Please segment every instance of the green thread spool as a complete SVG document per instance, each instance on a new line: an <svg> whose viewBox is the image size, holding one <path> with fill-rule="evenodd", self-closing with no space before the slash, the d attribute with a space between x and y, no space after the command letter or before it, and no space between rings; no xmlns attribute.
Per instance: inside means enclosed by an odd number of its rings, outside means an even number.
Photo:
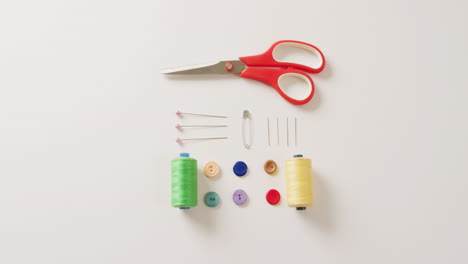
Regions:
<svg viewBox="0 0 468 264"><path fill-rule="evenodd" d="M172 160L172 207L178 207L181 209L188 209L197 205L197 160L189 157L189 153L181 153L179 157Z"/></svg>

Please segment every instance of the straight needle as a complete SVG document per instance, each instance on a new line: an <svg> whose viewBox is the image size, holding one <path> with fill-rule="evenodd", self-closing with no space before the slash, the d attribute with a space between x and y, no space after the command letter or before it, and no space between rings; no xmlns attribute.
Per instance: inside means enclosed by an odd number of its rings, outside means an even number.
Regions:
<svg viewBox="0 0 468 264"><path fill-rule="evenodd" d="M279 146L279 119L277 116L277 143Z"/></svg>
<svg viewBox="0 0 468 264"><path fill-rule="evenodd" d="M267 124L268 138L268 145L271 146L270 139L270 127L269 118L267 118Z"/></svg>
<svg viewBox="0 0 468 264"><path fill-rule="evenodd" d="M297 146L297 118L295 118L295 146Z"/></svg>

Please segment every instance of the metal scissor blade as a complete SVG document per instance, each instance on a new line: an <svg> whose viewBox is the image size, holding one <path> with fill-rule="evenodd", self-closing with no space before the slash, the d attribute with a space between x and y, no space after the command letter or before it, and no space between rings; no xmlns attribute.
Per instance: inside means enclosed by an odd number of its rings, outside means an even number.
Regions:
<svg viewBox="0 0 468 264"><path fill-rule="evenodd" d="M203 64L186 66L164 69L161 72L164 74L193 74L216 74L231 73L237 74L242 72L246 68L246 64L239 60L235 60L231 61L222 61L212 64ZM227 63L232 63L232 68L229 72L226 68Z"/></svg>

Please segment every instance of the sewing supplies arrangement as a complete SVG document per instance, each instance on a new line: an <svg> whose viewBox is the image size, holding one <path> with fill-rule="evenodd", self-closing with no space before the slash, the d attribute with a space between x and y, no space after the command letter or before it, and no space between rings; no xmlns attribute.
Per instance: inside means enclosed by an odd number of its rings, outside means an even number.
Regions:
<svg viewBox="0 0 468 264"><path fill-rule="evenodd" d="M168 69L162 72L166 74L237 74L241 77L257 80L266 83L272 87L288 102L295 105L303 105L307 103L314 97L315 87L313 80L307 73L315 74L321 72L325 66L325 59L322 52L316 47L304 42L288 40L275 42L265 53L256 56L240 57L239 60L223 61L210 65L201 65ZM286 200L289 207L294 207L298 210L304 210L314 203L312 172L312 164L311 160L300 155L296 155L284 162L284 174L286 181ZM198 161L187 153L180 153L179 157L173 159L171 163L172 185L172 206L181 209L188 209L198 206ZM282 60L276 51L285 47L304 50L314 55L318 60L311 64L301 64ZM248 110L243 110L241 119L242 137L242 144L248 151L253 146L252 113ZM307 94L301 98L289 96L283 84L287 78L298 78L306 82ZM290 117L285 117L284 122L276 115L276 143L280 146L280 137L285 137L284 144L290 147ZM203 122L195 124L176 124L175 127L181 134L197 128L215 129L228 127L219 123L213 124ZM203 194L203 202L208 207L216 207L220 206L223 194L212 191ZM208 180L218 177L221 171L220 166L214 161L209 161L204 166L202 171ZM249 196L244 189L235 189L232 194L232 200L237 206L244 207L248 205ZM243 177L249 173L249 167L245 161L236 161L231 169L234 176ZM271 189L266 192L265 197L266 203L275 206L281 203L281 193L276 189ZM217 119L224 119L229 117L222 115L204 114L183 112L177 111L175 115L182 119L186 117L195 116ZM277 175L280 170L279 165L273 160L267 160L263 165L264 172L268 175ZM185 141L224 139L229 137L217 135L213 137L176 138L176 142L181 143ZM270 125L270 117L267 117L267 145L271 146L272 135ZM294 116L294 146L298 145L298 121ZM284 136L279 130L283 123L285 127Z"/></svg>
<svg viewBox="0 0 468 264"><path fill-rule="evenodd" d="M246 149L250 149L252 145L253 138L252 123L252 114L248 110L244 110L242 116L242 137L243 145ZM179 132L185 132L183 128L223 128L229 126L222 124L176 124L175 127ZM176 143L182 143L185 141L210 140L219 139L228 139L228 137L209 137L187 138L176 138ZM290 140L289 132L290 128L289 123L289 119L290 118L286 117L285 122L285 141L287 146L289 146L289 138ZM280 145L280 126L279 117L276 117L276 133L277 145ZM271 145L270 118L267 118L267 138L268 146L272 146ZM295 146L297 146L297 118L294 118L294 138ZM220 116L200 114L189 114L192 115L196 115L205 117L209 117L228 118L225 116ZM181 114L178 110L175 115L181 116L182 112Z"/></svg>
<svg viewBox="0 0 468 264"><path fill-rule="evenodd" d="M287 203L289 207L294 207L298 210L304 210L308 207L313 205L312 165L311 160L300 155L295 155L292 159L286 160L285 165ZM197 206L198 202L197 200L198 194L197 160L193 158L187 153L181 153L180 156L172 160L172 206L181 209L189 209ZM211 161L206 163L203 170L204 174L207 178L214 178L218 176L220 172L220 167L216 162ZM209 191L204 196L204 202L207 207L217 207L222 199L217 192ZM245 190L238 189L233 192L232 197L234 203L240 206L245 205L248 200L248 196ZM248 165L243 161L236 161L232 169L234 175L238 177L244 177L248 172ZM273 205L279 204L281 199L281 195L279 191L275 189L270 189L266 194L266 200L268 204ZM267 160L264 165L264 171L270 175L276 175L279 169L277 163L272 160Z"/></svg>

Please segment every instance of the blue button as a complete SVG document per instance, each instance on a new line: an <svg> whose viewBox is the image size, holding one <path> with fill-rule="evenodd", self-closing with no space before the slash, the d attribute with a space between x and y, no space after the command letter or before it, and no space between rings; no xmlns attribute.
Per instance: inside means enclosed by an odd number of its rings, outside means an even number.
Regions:
<svg viewBox="0 0 468 264"><path fill-rule="evenodd" d="M233 168L233 172L238 176L244 176L247 172L248 168L246 164L242 161L237 161L239 162L236 162Z"/></svg>
<svg viewBox="0 0 468 264"><path fill-rule="evenodd" d="M180 157L189 157L190 156L189 153L180 153Z"/></svg>
<svg viewBox="0 0 468 264"><path fill-rule="evenodd" d="M209 207L215 207L219 205L220 199L219 195L215 192L207 192L205 195L204 200L205 204Z"/></svg>

